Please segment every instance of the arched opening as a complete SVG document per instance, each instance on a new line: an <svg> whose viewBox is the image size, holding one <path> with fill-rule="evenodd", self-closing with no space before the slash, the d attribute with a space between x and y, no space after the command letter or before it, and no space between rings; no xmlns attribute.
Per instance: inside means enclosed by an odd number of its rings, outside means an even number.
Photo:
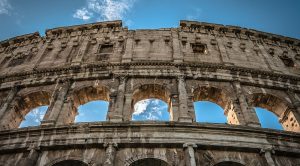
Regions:
<svg viewBox="0 0 300 166"><path fill-rule="evenodd" d="M156 121L169 121L170 117L170 115L168 111L168 104L163 101L158 99L154 99L152 98L150 99L145 99L137 102L134 106L134 111L132 115L132 120L137 121L158 120Z"/></svg>
<svg viewBox="0 0 300 166"><path fill-rule="evenodd" d="M162 160L153 158L144 158L146 159L141 159L136 161L129 165L132 166L169 166L168 163Z"/></svg>
<svg viewBox="0 0 300 166"><path fill-rule="evenodd" d="M213 87L205 86L204 86L196 88L193 92L194 96L193 95L194 106L196 117L196 121L199 122L221 123L235 124L239 124L239 121L235 112L233 103L232 103L231 99L223 90Z"/></svg>
<svg viewBox="0 0 300 166"><path fill-rule="evenodd" d="M34 126L38 126L40 125L42 120L43 120L44 116L45 115L48 108L48 106L40 106L38 107L33 109L25 116L23 120L19 126L19 128Z"/></svg>
<svg viewBox="0 0 300 166"><path fill-rule="evenodd" d="M20 127L21 122L28 117L26 117L26 115L30 116L34 113L39 112L37 113L41 115L38 118L39 123L42 119L41 117L44 111L45 113L47 109L46 107L49 106L51 96L49 92L41 91L37 91L39 92L35 92L24 95L17 96L11 105L12 105L11 110L7 111L3 120L1 123L3 128L5 129L9 129L21 127L25 126L24 122ZM33 109L38 108L38 111ZM30 126L36 126L34 125L27 125ZM43 110L41 112L40 108L41 109ZM45 107L40 107L43 106ZM27 114L30 113L29 115Z"/></svg>
<svg viewBox="0 0 300 166"><path fill-rule="evenodd" d="M283 128L280 122L279 123L279 119L273 112L266 110L268 109L264 109L259 107L255 107L255 110L258 118L261 125L261 127L265 128L269 128L274 129L283 130Z"/></svg>
<svg viewBox="0 0 300 166"><path fill-rule="evenodd" d="M236 162L228 161L223 161L225 162L221 162L217 164L214 165L216 166L243 166L245 165Z"/></svg>
<svg viewBox="0 0 300 166"><path fill-rule="evenodd" d="M287 101L276 96L270 94L256 93L251 95L250 97L249 104L255 108L255 107L259 107L267 110L273 113L278 117L279 121L282 126L284 130L291 131L299 132L300 131L299 122L296 117L295 113L293 111L291 103ZM259 118L261 123L263 124L271 118L267 117L263 119ZM258 117L260 116L259 114ZM276 121L275 124L277 123Z"/></svg>
<svg viewBox="0 0 300 166"><path fill-rule="evenodd" d="M170 94L167 90L167 89L160 85L154 84L146 84L148 85L143 85L138 88L133 92L132 103L131 119L134 120L155 120L168 121L173 120L172 111L170 106L171 106Z"/></svg>
<svg viewBox="0 0 300 166"><path fill-rule="evenodd" d="M194 102L194 106L196 118L196 122L200 122L215 123L226 123L227 121L227 119L225 115L224 116L224 112L223 108L216 104L212 102L208 101L196 101L198 102Z"/></svg>
<svg viewBox="0 0 300 166"><path fill-rule="evenodd" d="M61 161L52 165L53 166L87 166L89 165L81 161L77 160L63 160L65 161Z"/></svg>
<svg viewBox="0 0 300 166"><path fill-rule="evenodd" d="M74 99L73 97L74 102L74 106L76 109L76 113L74 118L73 118L75 123L80 122L87 122L102 121L106 121L107 119L107 115L109 107L109 91L106 87L100 86L92 86L90 87L86 87L81 89L74 92Z"/></svg>

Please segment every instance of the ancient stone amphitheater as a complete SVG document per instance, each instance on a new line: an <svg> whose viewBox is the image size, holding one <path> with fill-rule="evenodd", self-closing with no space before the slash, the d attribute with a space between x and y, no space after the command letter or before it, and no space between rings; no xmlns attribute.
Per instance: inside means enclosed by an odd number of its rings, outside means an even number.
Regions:
<svg viewBox="0 0 300 166"><path fill-rule="evenodd" d="M122 21L112 21L51 29L43 37L36 33L16 37L0 42L0 166L65 166L70 165L89 166L227 166L300 166L300 40L244 28L191 21L181 21L179 28L166 28L150 30L130 30L122 25ZM133 106L136 102L150 98L158 98L168 103L170 118L169 122L153 121L132 121ZM93 100L104 100L109 102L109 109L106 122L74 123L78 106ZM227 124L196 123L193 101L213 101L222 107L227 118ZM277 115L285 131L261 128L254 107L266 108ZM19 128L20 123L33 108L42 105L49 106L40 126Z"/></svg>

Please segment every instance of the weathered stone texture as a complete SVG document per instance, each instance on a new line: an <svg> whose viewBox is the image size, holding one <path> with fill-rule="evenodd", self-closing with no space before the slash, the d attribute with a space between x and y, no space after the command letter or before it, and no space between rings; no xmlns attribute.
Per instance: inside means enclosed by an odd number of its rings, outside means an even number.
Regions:
<svg viewBox="0 0 300 166"><path fill-rule="evenodd" d="M37 33L20 36L0 42L0 165L8 165L29 166L33 165L50 166L75 165L112 166L148 164L188 166L204 165L211 166L238 165L263 166L268 165L289 166L300 165L300 40L243 28L190 21L180 21L180 27L151 30L129 30L122 26L122 21L113 21L51 29L46 31L46 36L42 37ZM142 122L131 122L135 102L150 98L158 98L167 103L171 122L148 121ZM78 106L94 100L104 100L110 103L106 122L74 123ZM222 107L227 118L227 124L217 124L197 123L193 102L204 100L214 102ZM261 128L253 107L263 107L277 115L285 131ZM18 128L25 115L34 108L43 104L49 107L40 127Z"/></svg>

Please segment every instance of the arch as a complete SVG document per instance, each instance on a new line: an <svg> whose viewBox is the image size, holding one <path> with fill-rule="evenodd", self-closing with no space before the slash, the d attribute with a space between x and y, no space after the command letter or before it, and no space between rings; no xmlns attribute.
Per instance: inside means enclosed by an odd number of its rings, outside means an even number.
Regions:
<svg viewBox="0 0 300 166"><path fill-rule="evenodd" d="M20 124L24 118L31 110L40 106L50 105L51 95L49 92L45 91L34 91L36 92L27 93L23 95L19 95L15 97L15 100L11 103L12 109L8 111L3 119L2 123L3 128L8 129L14 128L18 128Z"/></svg>
<svg viewBox="0 0 300 166"><path fill-rule="evenodd" d="M134 90L133 93L132 98L130 119L132 119L132 115L134 111L134 107L136 103L142 100L154 98L154 99L158 99L164 101L168 106L168 110L170 114L170 120L173 120L173 115L171 107L171 103L170 92L168 89L161 85L155 84L144 84Z"/></svg>
<svg viewBox="0 0 300 166"><path fill-rule="evenodd" d="M288 100L278 97L272 94L264 93L254 93L248 97L249 104L253 107L260 107L272 112L279 118L279 121L282 125L285 130L290 131L300 132L299 120L298 119L297 115L294 111L293 106Z"/></svg>
<svg viewBox="0 0 300 166"><path fill-rule="evenodd" d="M45 115L47 110L48 110L48 106L41 106L37 107L33 109L27 114L26 114L24 118L21 122L19 126L19 128L34 126L39 126L41 123Z"/></svg>
<svg viewBox="0 0 300 166"><path fill-rule="evenodd" d="M215 166L245 166L242 164L237 162L231 161L224 161L220 162L214 165Z"/></svg>
<svg viewBox="0 0 300 166"><path fill-rule="evenodd" d="M78 160L74 160L70 159L71 160L65 160L55 163L52 165L50 166L88 166L88 164L87 164L82 161Z"/></svg>
<svg viewBox="0 0 300 166"><path fill-rule="evenodd" d="M193 93L193 100L194 102L201 101L208 101L216 104L221 107L224 111L224 115L228 116L227 117L227 123L230 124L240 124L240 120L236 112L236 106L235 106L233 101L232 100L233 96L229 95L230 93L222 89L211 86L200 86L194 90Z"/></svg>
<svg viewBox="0 0 300 166"><path fill-rule="evenodd" d="M266 109L264 109L260 107L255 107L255 111L259 120L259 121L261 125L261 127L265 128L269 128L274 129L283 130L282 124L280 123L277 115L271 111L270 111Z"/></svg>
<svg viewBox="0 0 300 166"><path fill-rule="evenodd" d="M145 166L169 166L169 164L163 160L162 159L152 158L145 158L137 160L133 162L128 166L142 166L140 165Z"/></svg>
<svg viewBox="0 0 300 166"><path fill-rule="evenodd" d="M92 103L93 103L96 105L98 105L102 103L102 101L108 102L110 101L110 97L109 96L110 92L108 88L104 86L100 85L96 85L98 86L88 86L82 87L79 89L73 90L72 97L73 104L73 108L75 113L68 117L70 122L75 122L75 119L76 115L79 115L79 106L86 106ZM108 104L103 104L108 106L100 107L99 108L99 111L104 111L108 112L108 108L109 108ZM107 113L105 119L107 119L108 114ZM89 120L85 122L90 122ZM100 109L104 109L102 110L100 110Z"/></svg>
<svg viewBox="0 0 300 166"><path fill-rule="evenodd" d="M216 123L225 123L227 122L227 118L225 114L224 116L224 110L218 104L208 101L196 101L198 102L194 102L194 105L196 122Z"/></svg>

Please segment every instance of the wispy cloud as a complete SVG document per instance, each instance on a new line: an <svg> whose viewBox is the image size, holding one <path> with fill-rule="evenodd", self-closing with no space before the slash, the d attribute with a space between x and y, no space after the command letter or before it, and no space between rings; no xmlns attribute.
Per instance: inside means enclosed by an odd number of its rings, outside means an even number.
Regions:
<svg viewBox="0 0 300 166"><path fill-rule="evenodd" d="M74 18L83 19L81 20L86 20L90 19L93 15L94 14L90 12L85 8L80 8L82 9L77 9L77 10L73 15Z"/></svg>
<svg viewBox="0 0 300 166"><path fill-rule="evenodd" d="M143 100L136 103L134 107L133 118L133 120L168 120L162 115L166 113L168 107L166 103L162 102L161 100L155 99L145 99L147 100Z"/></svg>
<svg viewBox="0 0 300 166"><path fill-rule="evenodd" d="M0 14L9 14L9 10L13 9L12 8L9 2L7 1L9 0L0 0Z"/></svg>
<svg viewBox="0 0 300 166"><path fill-rule="evenodd" d="M94 17L99 21L122 20L128 11L129 12L136 0L87 0L87 5L77 10L73 16L75 18L81 19L84 20L88 20Z"/></svg>

